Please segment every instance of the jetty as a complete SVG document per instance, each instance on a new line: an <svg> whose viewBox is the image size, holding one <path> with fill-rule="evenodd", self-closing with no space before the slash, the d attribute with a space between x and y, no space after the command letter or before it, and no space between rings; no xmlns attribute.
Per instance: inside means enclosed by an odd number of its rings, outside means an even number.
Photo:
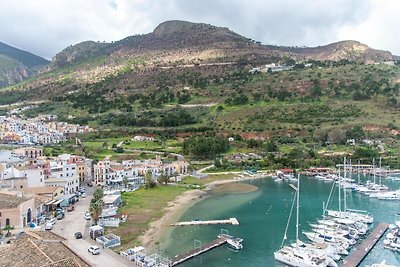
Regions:
<svg viewBox="0 0 400 267"><path fill-rule="evenodd" d="M237 218L228 218L230 219L220 220L196 220L180 222L172 224L170 225L173 226L181 226L200 225L211 225L224 224L239 225L239 220L238 222Z"/></svg>
<svg viewBox="0 0 400 267"><path fill-rule="evenodd" d="M341 266L342 267L354 267L358 266L361 262L368 254L380 239L382 236L386 231L388 227L388 223L380 223L356 249L346 258Z"/></svg>
<svg viewBox="0 0 400 267"><path fill-rule="evenodd" d="M178 255L173 258L170 262L171 262L170 266L175 266L184 262L199 255L209 251L213 249L223 245L229 241L227 240L236 240L241 243L244 239L234 237L230 235L226 234L220 234L217 239L214 240L208 243L195 248L192 250L181 255Z"/></svg>

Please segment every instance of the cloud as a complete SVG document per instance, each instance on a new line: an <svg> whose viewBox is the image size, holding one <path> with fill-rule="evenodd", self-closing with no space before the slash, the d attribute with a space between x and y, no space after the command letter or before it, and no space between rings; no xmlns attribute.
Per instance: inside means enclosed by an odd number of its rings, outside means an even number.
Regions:
<svg viewBox="0 0 400 267"><path fill-rule="evenodd" d="M158 24L166 20L177 19L209 23L214 25L228 27L235 32L262 42L263 44L316 46L344 39L357 39L376 48L387 49L400 54L400 49L397 45L394 25L399 25L399 20L394 12L400 7L396 0L387 0L392 3L383 5L377 0L334 0L330 1L318 0L309 1L291 0L254 0L250 2L243 0L126 0L16 0L12 1L0 1L0 35L1 41L48 58L70 45L86 40L103 41L115 41L131 35L151 32ZM390 21L394 17L398 24ZM390 13L393 17L384 15Z"/></svg>

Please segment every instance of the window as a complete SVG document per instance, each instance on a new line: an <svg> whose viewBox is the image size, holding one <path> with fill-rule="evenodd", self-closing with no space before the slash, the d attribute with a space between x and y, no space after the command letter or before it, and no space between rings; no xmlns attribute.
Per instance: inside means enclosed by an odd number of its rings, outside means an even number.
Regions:
<svg viewBox="0 0 400 267"><path fill-rule="evenodd" d="M8 217L6 220L6 226L9 226L10 224L10 219Z"/></svg>

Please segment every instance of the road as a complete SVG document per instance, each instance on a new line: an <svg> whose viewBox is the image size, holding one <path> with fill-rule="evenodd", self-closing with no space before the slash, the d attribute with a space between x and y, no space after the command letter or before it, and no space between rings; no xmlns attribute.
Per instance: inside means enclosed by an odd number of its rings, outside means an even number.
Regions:
<svg viewBox="0 0 400 267"><path fill-rule="evenodd" d="M183 155L177 153L167 152L153 151L149 150L133 149L125 149L125 151L132 152L136 152L143 153L141 152L152 154L160 155L164 155L166 153L177 157L177 159L182 161L185 160Z"/></svg>
<svg viewBox="0 0 400 267"><path fill-rule="evenodd" d="M88 263L92 266L96 266L100 267L105 266L109 267L114 266L136 266L134 263L122 257L109 249L101 249L100 255L92 255L87 250L90 245L99 245L98 243L90 239L88 229L90 222L83 218L85 211L89 209L90 200L94 190L94 188L87 187L86 190L87 198L80 198L79 202L75 203L75 210L71 212L66 212L65 219L57 221L52 230L53 232L66 238L68 243L68 247ZM83 239L75 239L74 233L80 231L83 235Z"/></svg>

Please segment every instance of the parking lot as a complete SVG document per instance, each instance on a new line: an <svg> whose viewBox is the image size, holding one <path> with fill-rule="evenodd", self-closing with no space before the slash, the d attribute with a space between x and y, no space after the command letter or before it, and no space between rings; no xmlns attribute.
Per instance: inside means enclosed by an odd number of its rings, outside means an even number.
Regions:
<svg viewBox="0 0 400 267"><path fill-rule="evenodd" d="M90 225L90 220L84 220L84 212L89 209L90 200L94 190L94 187L87 187L86 190L87 198L80 198L78 202L75 203L73 211L65 213L65 218L56 222L51 231L66 238L68 242L68 246L83 259L92 266L135 266L134 263L120 256L109 249L104 249L102 247L99 255L93 255L88 252L89 246L99 244L89 238L88 229ZM81 239L76 239L74 234L77 232L81 232L84 237Z"/></svg>

